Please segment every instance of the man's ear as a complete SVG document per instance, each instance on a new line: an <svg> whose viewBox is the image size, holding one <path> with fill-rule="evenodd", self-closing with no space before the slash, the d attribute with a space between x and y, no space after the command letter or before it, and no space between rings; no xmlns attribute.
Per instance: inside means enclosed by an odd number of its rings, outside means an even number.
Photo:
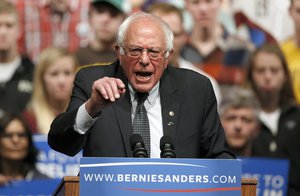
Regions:
<svg viewBox="0 0 300 196"><path fill-rule="evenodd" d="M123 47L122 49L119 45L115 45L115 47L114 48L116 53L119 58L120 58L121 55L124 55L124 52Z"/></svg>
<svg viewBox="0 0 300 196"><path fill-rule="evenodd" d="M125 52L123 48L118 45L115 45L114 49L115 49L116 54L118 58L122 65L123 60L125 57Z"/></svg>
<svg viewBox="0 0 300 196"><path fill-rule="evenodd" d="M167 55L165 57L169 59L171 58L174 52L172 49L171 51L167 51L165 55Z"/></svg>
<svg viewBox="0 0 300 196"><path fill-rule="evenodd" d="M114 48L117 53L119 53L119 51L120 47L117 45L115 45Z"/></svg>
<svg viewBox="0 0 300 196"><path fill-rule="evenodd" d="M173 54L173 50L170 51L167 51L165 54L165 59L166 60L165 63L166 61L165 69L171 60Z"/></svg>

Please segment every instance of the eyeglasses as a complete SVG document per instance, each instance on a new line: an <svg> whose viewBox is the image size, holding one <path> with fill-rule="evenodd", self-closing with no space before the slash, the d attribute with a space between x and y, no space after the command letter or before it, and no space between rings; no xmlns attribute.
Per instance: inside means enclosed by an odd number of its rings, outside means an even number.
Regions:
<svg viewBox="0 0 300 196"><path fill-rule="evenodd" d="M167 52L167 50L165 50L157 48L148 48L134 47L128 48L122 47L124 50L127 56L131 57L132 58L138 58L142 55L143 51L146 51L150 59L154 60L158 60L162 58L163 54Z"/></svg>
<svg viewBox="0 0 300 196"><path fill-rule="evenodd" d="M14 136L18 136L17 137L22 139L27 137L27 134L24 132L20 133L2 133L0 136L2 138L10 139L14 137Z"/></svg>

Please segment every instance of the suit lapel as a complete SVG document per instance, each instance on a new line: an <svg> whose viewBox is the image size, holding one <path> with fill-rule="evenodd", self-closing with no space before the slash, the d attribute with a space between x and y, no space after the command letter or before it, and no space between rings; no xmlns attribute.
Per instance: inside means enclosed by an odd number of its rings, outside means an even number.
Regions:
<svg viewBox="0 0 300 196"><path fill-rule="evenodd" d="M124 96L114 104L114 108L117 118L118 122L125 147L126 153L128 157L132 157L132 153L130 145L130 138L132 130L131 108L130 93L128 87L128 82L123 73L121 66L120 65L116 74L116 77L121 79L125 85L126 87L126 92Z"/></svg>
<svg viewBox="0 0 300 196"><path fill-rule="evenodd" d="M171 136L175 141L177 122L178 124L179 109L179 105L178 84L177 85L178 79L174 77L169 73L169 69L166 69L164 74L161 80L160 89L160 93L162 112L163 125L163 129L164 135L166 135Z"/></svg>

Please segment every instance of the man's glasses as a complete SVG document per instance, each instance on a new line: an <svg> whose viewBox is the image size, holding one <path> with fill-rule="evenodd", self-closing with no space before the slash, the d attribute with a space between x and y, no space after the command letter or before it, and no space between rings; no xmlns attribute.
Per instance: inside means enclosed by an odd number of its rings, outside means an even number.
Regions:
<svg viewBox="0 0 300 196"><path fill-rule="evenodd" d="M157 48L148 48L134 47L128 48L122 47L124 50L127 56L131 57L132 58L139 58L142 54L145 50L146 51L150 59L155 60L160 60L162 57L167 51L168 50L165 50Z"/></svg>

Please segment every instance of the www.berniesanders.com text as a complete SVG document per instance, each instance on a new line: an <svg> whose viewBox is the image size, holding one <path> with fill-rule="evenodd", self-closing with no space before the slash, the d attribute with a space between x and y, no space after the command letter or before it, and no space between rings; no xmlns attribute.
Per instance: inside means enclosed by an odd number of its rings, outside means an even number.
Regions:
<svg viewBox="0 0 300 196"><path fill-rule="evenodd" d="M108 182L125 183L123 182L133 183L131 182L138 183L206 183L204 184L211 183L221 183L221 184L225 183L234 184L238 181L236 176L218 175L208 176L210 175L176 175L154 174L107 174L85 173L84 176L85 181Z"/></svg>

